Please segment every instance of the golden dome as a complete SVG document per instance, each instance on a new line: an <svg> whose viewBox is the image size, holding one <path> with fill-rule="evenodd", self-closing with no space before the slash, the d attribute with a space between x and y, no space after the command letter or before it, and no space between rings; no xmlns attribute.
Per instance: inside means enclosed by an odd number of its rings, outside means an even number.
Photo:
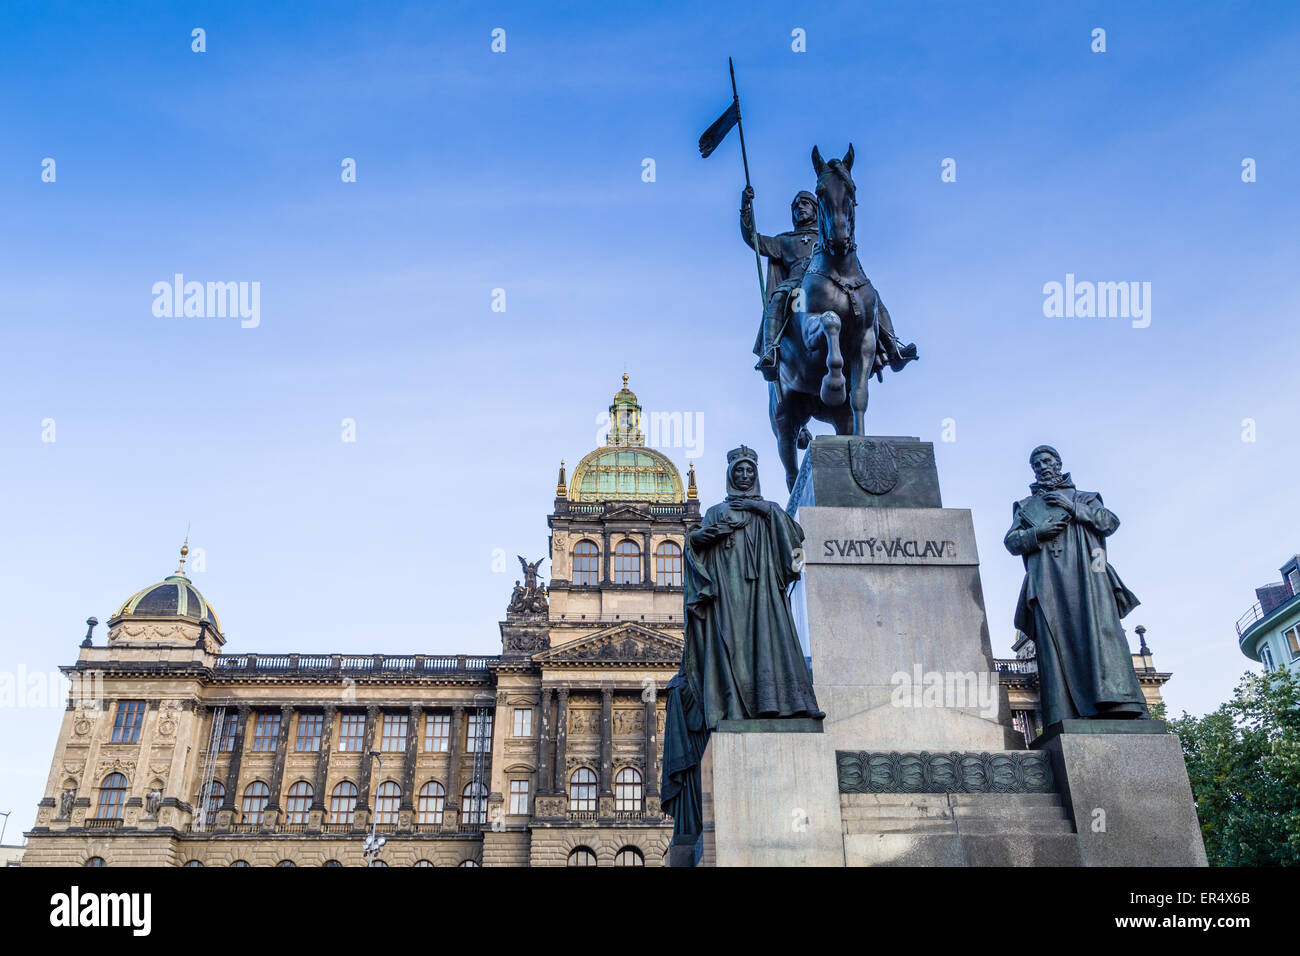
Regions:
<svg viewBox="0 0 1300 956"><path fill-rule="evenodd" d="M623 385L609 408L610 429L606 437L607 444L586 455L574 469L568 491L569 500L577 502L595 502L615 500L668 503L682 503L685 499L683 485L677 469L665 455L645 446L645 437L640 425L641 408L634 393L627 386L627 376L624 372Z"/></svg>

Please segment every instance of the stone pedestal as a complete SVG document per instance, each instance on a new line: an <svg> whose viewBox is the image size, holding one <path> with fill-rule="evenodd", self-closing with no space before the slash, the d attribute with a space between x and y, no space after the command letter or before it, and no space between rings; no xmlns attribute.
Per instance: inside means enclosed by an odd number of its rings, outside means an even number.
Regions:
<svg viewBox="0 0 1300 956"><path fill-rule="evenodd" d="M797 622L811 658L815 692L826 717L826 729L837 749L996 750L1024 747L1023 736L1014 728L1007 696L994 668L971 515L966 509L825 506L800 507L797 517L806 532L803 578L792 596Z"/></svg>
<svg viewBox="0 0 1300 956"><path fill-rule="evenodd" d="M751 866L844 866L844 850L834 751L828 734L813 732L735 732L726 725L750 722L723 722L710 738L701 775L706 786L705 827L706 846L703 863L713 858L720 867ZM787 721L792 725L806 725L811 721Z"/></svg>
<svg viewBox="0 0 1300 956"><path fill-rule="evenodd" d="M1207 866L1207 859L1180 743L1159 720L1068 720L1049 726L1034 743L1032 748L1049 755L1058 788L1075 821L1082 865L1088 866Z"/></svg>

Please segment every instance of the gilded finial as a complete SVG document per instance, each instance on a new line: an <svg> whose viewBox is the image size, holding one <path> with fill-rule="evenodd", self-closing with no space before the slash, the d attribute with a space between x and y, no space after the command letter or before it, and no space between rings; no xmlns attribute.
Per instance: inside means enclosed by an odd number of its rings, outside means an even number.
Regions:
<svg viewBox="0 0 1300 956"><path fill-rule="evenodd" d="M622 381L624 389L626 389L628 385L628 373L625 371L622 376Z"/></svg>
<svg viewBox="0 0 1300 956"><path fill-rule="evenodd" d="M567 498L567 486L564 460L562 460L560 466L557 480L556 493L557 498Z"/></svg>
<svg viewBox="0 0 1300 956"><path fill-rule="evenodd" d="M187 525L187 530L183 544L180 550L180 561L177 569L175 575L183 575L185 562L188 554L188 546L189 528Z"/></svg>
<svg viewBox="0 0 1300 956"><path fill-rule="evenodd" d="M698 493L693 463L691 461L688 468L688 478L687 499L698 499Z"/></svg>

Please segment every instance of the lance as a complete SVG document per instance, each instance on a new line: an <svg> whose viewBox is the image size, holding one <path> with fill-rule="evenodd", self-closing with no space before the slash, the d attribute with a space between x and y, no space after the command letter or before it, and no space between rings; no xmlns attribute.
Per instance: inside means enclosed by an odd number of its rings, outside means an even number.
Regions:
<svg viewBox="0 0 1300 956"><path fill-rule="evenodd" d="M733 101L736 112L736 124L739 136L747 188L752 189L750 177L737 89L732 58L728 58L731 83L733 90ZM751 204L750 229L761 298L764 308L766 308L767 296L759 251L758 235L756 227L756 221Z"/></svg>

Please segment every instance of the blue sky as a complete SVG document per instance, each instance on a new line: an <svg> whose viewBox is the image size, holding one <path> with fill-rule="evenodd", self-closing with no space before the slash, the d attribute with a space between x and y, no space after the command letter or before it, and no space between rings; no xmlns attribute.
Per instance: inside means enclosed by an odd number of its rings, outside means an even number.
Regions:
<svg viewBox="0 0 1300 956"><path fill-rule="evenodd" d="M6 671L47 672L74 659L87 615L105 621L129 594L171 572L187 523L207 565L193 579L222 615L231 651L494 653L519 554L544 555L557 464L588 452L624 367L646 409L700 414L704 429L697 470L704 499L720 496L722 454L742 440L759 450L767 496L785 498L750 347L759 314L753 263L735 224L743 177L735 134L706 161L694 141L729 101L726 56L735 56L761 231L787 229L790 197L811 184L810 146L834 156L855 143L860 259L920 361L873 390L867 430L935 441L945 505L973 509L995 651L1008 654L1021 565L1001 548L1012 501L1026 493L1029 448L1053 442L1081 488L1099 490L1122 521L1110 559L1144 603L1125 623L1146 625L1174 712L1212 710L1246 668L1231 625L1300 544L1290 499L1296 471L1297 98L1300 16L1286 4L789 4L716 5L322 5L8 4L0 16L0 201L2 518L0 644ZM61 716L58 708L0 708L0 810L14 810L6 840L32 823ZM1151 326L1137 330L1125 318L1044 318L1042 287L1070 273L1083 280L1151 282ZM260 282L261 322L153 316L151 287L178 272L193 280ZM340 182L343 158L357 160L357 183ZM207 52L190 52L192 28L206 29ZM940 162L956 159L957 182L940 182ZM1258 182L1241 182L1243 158L1257 161ZM494 27L506 29L506 53L489 50ZM1090 51L1093 28L1106 29L1106 53ZM807 53L791 51L792 29L806 30ZM491 311L492 289L506 289L506 312ZM342 419L356 420L357 442L342 442ZM56 182L41 182L43 158L56 160ZM655 159L656 181L642 182L644 158ZM665 448L684 470L687 450Z"/></svg>

